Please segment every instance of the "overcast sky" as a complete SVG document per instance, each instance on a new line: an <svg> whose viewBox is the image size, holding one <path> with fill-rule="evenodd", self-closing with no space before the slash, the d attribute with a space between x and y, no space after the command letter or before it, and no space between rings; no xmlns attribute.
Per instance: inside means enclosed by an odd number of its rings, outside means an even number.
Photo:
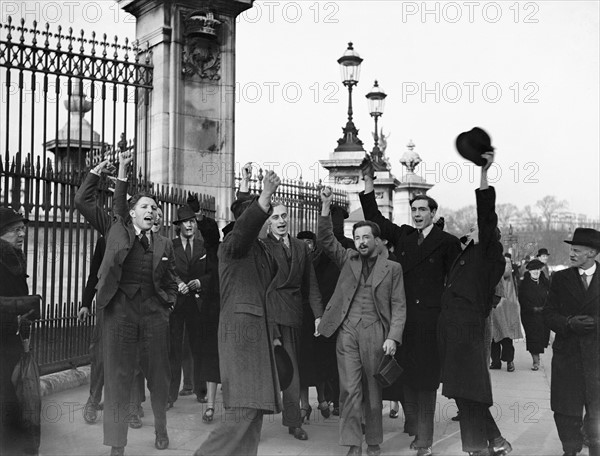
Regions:
<svg viewBox="0 0 600 456"><path fill-rule="evenodd" d="M453 142L459 133L478 125L489 131L497 152L497 166L491 176L498 190L498 203L531 204L549 194L568 201L570 210L597 218L600 212L599 107L599 1L477 2L418 2L354 0L350 1L258 2L238 19L237 40L236 160L241 163L251 160L270 167L289 178L297 178L300 170L305 181L326 177L326 173L315 164L330 157L347 119L347 90L341 83L337 59L343 54L350 40L364 61L353 99L356 126L368 152L373 148L373 125L365 97L376 78L388 96L380 125L389 137L386 154L398 179L404 174L399 160L411 138L424 162L416 170L434 185L430 193L444 207L456 209L474 202L473 190L478 184L477 174L456 152ZM2 22L8 14L68 25L135 38L135 24L109 0L98 2L44 2L2 1ZM59 5L60 21L56 21L49 3Z"/></svg>

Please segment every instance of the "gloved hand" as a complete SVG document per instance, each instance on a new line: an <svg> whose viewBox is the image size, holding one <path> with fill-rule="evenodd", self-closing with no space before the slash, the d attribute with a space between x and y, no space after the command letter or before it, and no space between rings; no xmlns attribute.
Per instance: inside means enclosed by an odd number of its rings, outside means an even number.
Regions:
<svg viewBox="0 0 600 456"><path fill-rule="evenodd" d="M595 318L587 315L578 315L569 318L567 322L568 327L574 332L579 335L583 335L588 333L594 330L596 326Z"/></svg>

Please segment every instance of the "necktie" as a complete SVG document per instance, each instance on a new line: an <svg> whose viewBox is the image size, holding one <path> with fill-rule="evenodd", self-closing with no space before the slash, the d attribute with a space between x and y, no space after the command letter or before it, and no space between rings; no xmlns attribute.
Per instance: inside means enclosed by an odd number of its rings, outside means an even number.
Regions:
<svg viewBox="0 0 600 456"><path fill-rule="evenodd" d="M585 290L587 290L589 285L587 280L587 276L584 272L582 275L581 273L581 279Z"/></svg>
<svg viewBox="0 0 600 456"><path fill-rule="evenodd" d="M417 245L419 246L423 243L424 239L423 231L422 230L418 230L418 236Z"/></svg>
<svg viewBox="0 0 600 456"><path fill-rule="evenodd" d="M192 254L190 242L189 239L186 243L185 252L188 262L191 261L192 255Z"/></svg>
<svg viewBox="0 0 600 456"><path fill-rule="evenodd" d="M145 231L142 231L141 233L140 242L143 247L145 251L147 251L149 247L149 241Z"/></svg>

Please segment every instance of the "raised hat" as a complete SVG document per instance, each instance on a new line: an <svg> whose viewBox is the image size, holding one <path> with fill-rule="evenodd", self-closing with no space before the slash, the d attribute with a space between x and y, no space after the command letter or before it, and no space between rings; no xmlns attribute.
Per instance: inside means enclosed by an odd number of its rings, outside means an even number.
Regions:
<svg viewBox="0 0 600 456"><path fill-rule="evenodd" d="M479 166L483 166L487 163L486 159L482 157L483 153L494 151L494 147L491 144L490 136L482 129L478 127L474 127L471 131L460 133L456 140L456 148L461 156Z"/></svg>
<svg viewBox="0 0 600 456"><path fill-rule="evenodd" d="M194 212L189 206L185 205L186 206L181 206L177 211L177 218L178 219L173 222L174 224L178 224L187 220L191 219L195 219L196 216Z"/></svg>
<svg viewBox="0 0 600 456"><path fill-rule="evenodd" d="M576 228L574 232L572 240L565 240L565 242L572 245L576 245L585 246L597 249L600 249L600 231L595 230L590 228Z"/></svg>
<svg viewBox="0 0 600 456"><path fill-rule="evenodd" d="M283 346L279 345L274 347L274 352L276 364L280 387L282 391L288 388L291 383L293 376L293 366L290 358Z"/></svg>
<svg viewBox="0 0 600 456"><path fill-rule="evenodd" d="M249 193L241 192L238 191L237 198L232 204L230 208L233 215L236 220L243 212L254 200L258 198L258 195Z"/></svg>
<svg viewBox="0 0 600 456"><path fill-rule="evenodd" d="M2 206L0 209L0 230L9 225L18 222L22 222L27 223L30 221L23 216L23 215L16 211L10 206Z"/></svg>
<svg viewBox="0 0 600 456"><path fill-rule="evenodd" d="M540 248L542 249L539 249L536 256L547 255L549 256L550 255L548 249L544 248Z"/></svg>
<svg viewBox="0 0 600 456"><path fill-rule="evenodd" d="M534 259L527 264L526 267L527 270L533 270L542 269L545 265L540 260Z"/></svg>

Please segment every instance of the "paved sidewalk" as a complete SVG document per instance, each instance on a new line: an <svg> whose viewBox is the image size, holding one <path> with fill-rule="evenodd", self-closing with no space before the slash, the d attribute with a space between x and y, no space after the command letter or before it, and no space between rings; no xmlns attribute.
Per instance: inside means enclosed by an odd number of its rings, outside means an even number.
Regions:
<svg viewBox="0 0 600 456"><path fill-rule="evenodd" d="M491 371L495 404L492 409L502 433L513 445L513 455L560 456L562 452L549 404L550 350L542 358L542 369L536 372L530 370L532 357L525 351L525 342L516 340L516 372L508 373L504 365L502 371ZM82 409L88 397L88 384L45 397L42 409L42 436L41 455L108 455L110 449L102 444L102 419L92 426L84 422ZM205 439L221 418L221 409L218 404L213 424L204 424L201 417L206 405L197 403L194 396L180 397L168 414L169 449L162 451L154 449L153 418L148 399L144 404L143 428L136 430L130 429L126 456L142 455L191 455ZM281 415L265 416L259 455L263 456L280 455L290 456L297 455L318 456L323 455L344 456L348 448L338 446L338 417L323 419L316 407L316 392L310 388L313 411L310 424L305 427L309 437L308 441L296 441L281 424ZM438 394L438 402L433 450L435 455L465 455L461 449L459 424L450 420L456 413L455 403ZM388 418L389 402L384 403L384 432L383 455L414 456L416 452L408 448L412 438L400 432L404 418L392 419ZM587 455L587 448L580 454ZM219 392L217 401L222 400Z"/></svg>

